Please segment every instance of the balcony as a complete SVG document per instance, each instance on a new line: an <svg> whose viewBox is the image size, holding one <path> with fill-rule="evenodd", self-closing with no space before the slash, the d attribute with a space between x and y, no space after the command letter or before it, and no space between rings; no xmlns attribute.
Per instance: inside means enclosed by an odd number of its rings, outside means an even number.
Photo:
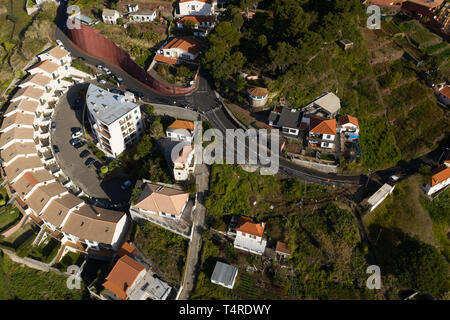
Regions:
<svg viewBox="0 0 450 320"><path fill-rule="evenodd" d="M95 130L103 136L109 139L111 138L110 134L106 131L101 129L102 128L96 127Z"/></svg>

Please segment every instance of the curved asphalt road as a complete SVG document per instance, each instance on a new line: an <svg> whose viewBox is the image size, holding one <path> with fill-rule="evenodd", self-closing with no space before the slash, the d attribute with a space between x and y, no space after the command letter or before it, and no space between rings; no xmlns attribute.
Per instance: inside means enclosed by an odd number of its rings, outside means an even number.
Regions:
<svg viewBox="0 0 450 320"><path fill-rule="evenodd" d="M158 93L148 86L135 79L125 71L113 65L87 54L74 45L64 32L67 17L66 12L66 4L62 3L59 8L54 37L62 41L65 47L70 51L72 56L83 58L85 62L92 65L96 65L100 64L108 67L112 73L121 77L124 81L122 85L127 89L142 92L144 96L143 100L153 103L157 103L173 105L181 105L190 104L196 106L210 122L214 127L219 129L224 132L227 129L236 129L238 127L225 111L220 107L220 103L216 97L214 89L211 86L212 81L208 81L209 76L201 72L199 79L199 85L197 90L190 94L182 96L168 96ZM280 156L279 161L281 170L288 175L297 177L312 182L331 185L333 184L340 187L360 185L364 185L367 180L367 176L363 175L353 176L342 176L335 174L327 174L299 166ZM395 167L377 172L380 178L384 180L390 175L395 173L400 170L408 174L416 170L424 160L423 157L415 159L413 163L406 168ZM429 154L434 157L442 151L436 150Z"/></svg>

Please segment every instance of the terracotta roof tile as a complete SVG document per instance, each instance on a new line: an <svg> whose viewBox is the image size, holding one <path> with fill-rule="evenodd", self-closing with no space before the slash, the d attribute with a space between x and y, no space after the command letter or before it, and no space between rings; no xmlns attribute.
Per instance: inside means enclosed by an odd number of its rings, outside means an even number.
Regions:
<svg viewBox="0 0 450 320"><path fill-rule="evenodd" d="M444 181L450 178L450 167L444 166L443 166L435 170L435 171L431 178L431 185L432 187L443 182Z"/></svg>
<svg viewBox="0 0 450 320"><path fill-rule="evenodd" d="M255 223L252 218L243 216L240 216L236 230L241 232L250 234L255 236L262 237L263 235L264 229L266 224L264 222L260 223Z"/></svg>
<svg viewBox="0 0 450 320"><path fill-rule="evenodd" d="M316 117L311 117L310 120L310 132L321 134L325 134L336 135L336 119L323 119Z"/></svg>
<svg viewBox="0 0 450 320"><path fill-rule="evenodd" d="M347 116L340 117L338 122L341 126L346 124L349 123L354 124L359 130L359 125L358 120L357 118L350 115L345 115Z"/></svg>

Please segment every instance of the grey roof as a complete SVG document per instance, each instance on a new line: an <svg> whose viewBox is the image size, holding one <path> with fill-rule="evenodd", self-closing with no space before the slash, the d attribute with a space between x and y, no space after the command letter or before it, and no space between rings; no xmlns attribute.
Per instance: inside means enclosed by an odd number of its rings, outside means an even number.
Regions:
<svg viewBox="0 0 450 320"><path fill-rule="evenodd" d="M87 24L90 24L95 20L89 17L84 15L78 14L79 15L74 15L73 18L78 20Z"/></svg>
<svg viewBox="0 0 450 320"><path fill-rule="evenodd" d="M136 104L126 100L125 96L117 94L112 93L97 86L92 84L90 84L87 91L86 100L87 105L90 113L97 119L108 125L114 122L123 116L139 106Z"/></svg>
<svg viewBox="0 0 450 320"><path fill-rule="evenodd" d="M268 118L268 121L273 123L276 124L277 124L280 116L280 113L272 111L271 112Z"/></svg>
<svg viewBox="0 0 450 320"><path fill-rule="evenodd" d="M323 94L320 97L314 101L314 104L325 110L331 114L333 114L338 111L339 111L341 107L340 100L334 93L327 92Z"/></svg>
<svg viewBox="0 0 450 320"><path fill-rule="evenodd" d="M227 286L231 286L233 285L233 281L238 271L237 267L226 264L219 261L217 261L217 262L212 275L211 278L212 281L223 284Z"/></svg>
<svg viewBox="0 0 450 320"><path fill-rule="evenodd" d="M299 128L300 126L301 121L302 117L302 113L299 109L295 109L283 108L282 109L279 120L278 119L277 125L278 125L282 127L295 128Z"/></svg>
<svg viewBox="0 0 450 320"><path fill-rule="evenodd" d="M135 12L130 13L129 16L142 15L154 15L152 14L156 11L155 10L145 9L141 9Z"/></svg>

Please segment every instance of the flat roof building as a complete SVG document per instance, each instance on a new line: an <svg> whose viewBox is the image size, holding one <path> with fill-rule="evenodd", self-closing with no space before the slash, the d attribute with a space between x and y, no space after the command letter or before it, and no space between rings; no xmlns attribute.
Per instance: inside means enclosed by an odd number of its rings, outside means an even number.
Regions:
<svg viewBox="0 0 450 320"><path fill-rule="evenodd" d="M219 261L217 261L213 273L211 277L211 282L222 286L231 289L233 288L237 277L238 272L238 268L234 266L223 263Z"/></svg>
<svg viewBox="0 0 450 320"><path fill-rule="evenodd" d="M99 147L110 157L115 157L122 153L127 147L131 146L134 142L138 141L143 133L144 124L141 118L141 112L138 104L134 103L130 98L123 95L112 93L95 85L90 84L86 95L86 101L89 113L89 119L94 133L97 139Z"/></svg>

